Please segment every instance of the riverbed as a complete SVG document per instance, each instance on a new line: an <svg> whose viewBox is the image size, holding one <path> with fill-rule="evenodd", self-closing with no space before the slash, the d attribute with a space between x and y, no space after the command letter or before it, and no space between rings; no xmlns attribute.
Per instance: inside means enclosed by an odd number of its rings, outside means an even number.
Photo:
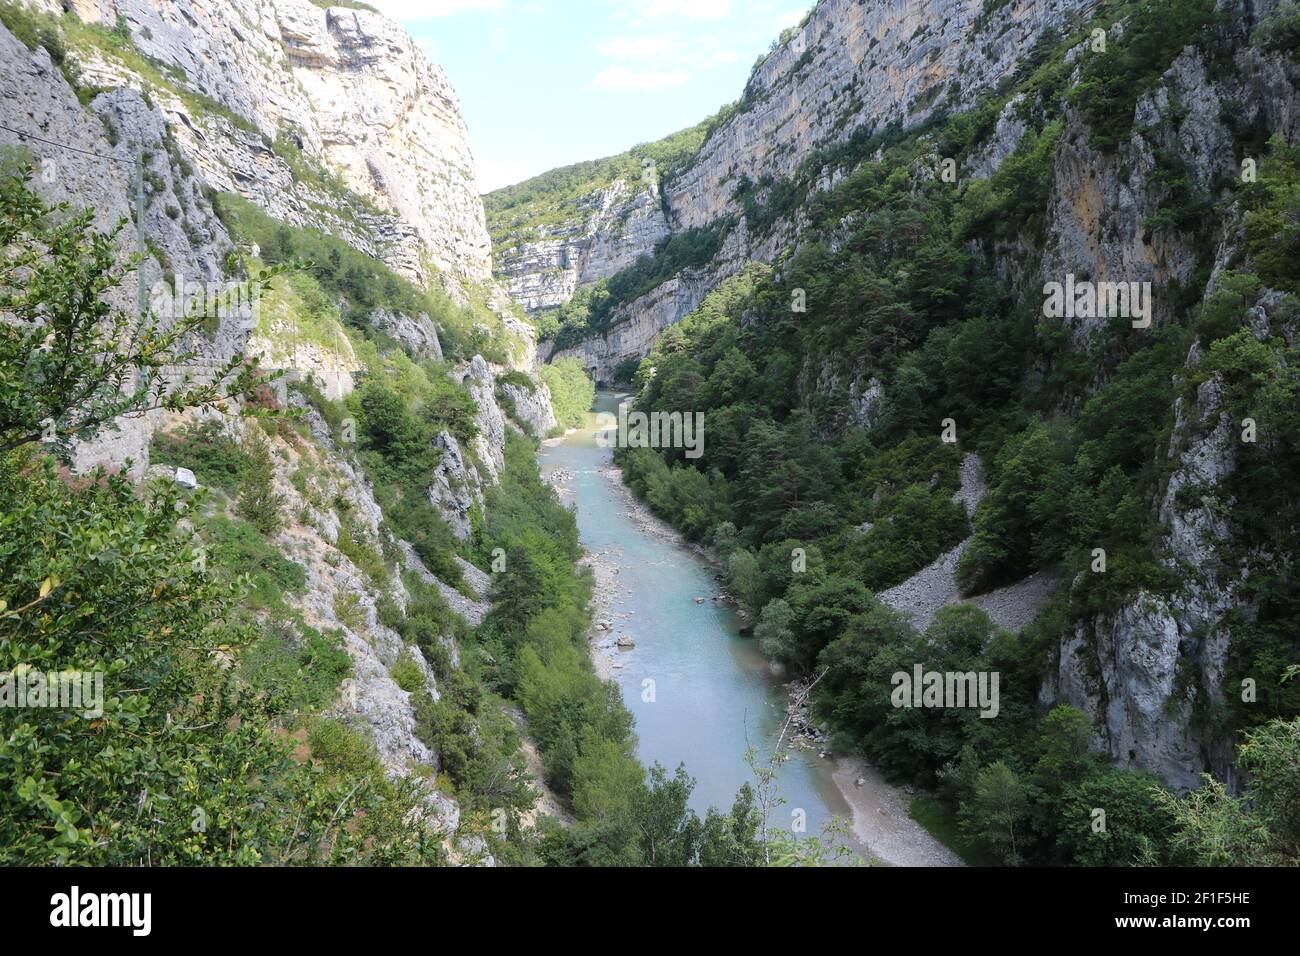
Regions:
<svg viewBox="0 0 1300 956"><path fill-rule="evenodd" d="M612 463L612 449L599 446L594 413L584 428L547 443L541 453L542 474L557 487L565 504L575 504L580 537L597 577L596 621L609 623L609 630L593 630L593 655L600 673L617 683L636 721L639 759L647 766L657 762L672 771L682 762L697 784L690 804L702 816L710 806L729 809L741 784L756 783L745 754L752 749L765 764L770 759L786 717L788 690L763 660L754 640L741 634L742 621L722 597L715 568L629 494ZM794 746L780 769L776 790L785 802L772 813L771 825L814 836L834 817L852 823L851 848L860 855L894 863L950 862L919 825L906 816L905 798L873 774L867 779L851 759L836 760L817 747ZM596 412L615 413L619 397L604 391L597 396ZM899 851L888 843L916 844L917 855Z"/></svg>

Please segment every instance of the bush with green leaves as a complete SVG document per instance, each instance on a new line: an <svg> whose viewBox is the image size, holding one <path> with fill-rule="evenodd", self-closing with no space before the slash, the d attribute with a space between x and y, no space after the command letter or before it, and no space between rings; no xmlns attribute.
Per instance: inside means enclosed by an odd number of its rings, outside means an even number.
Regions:
<svg viewBox="0 0 1300 956"><path fill-rule="evenodd" d="M150 460L152 464L191 469L201 485L217 488L229 494L235 494L244 462L243 452L237 443L225 434L219 421L189 424L176 432L159 431L154 434L150 446Z"/></svg>
<svg viewBox="0 0 1300 956"><path fill-rule="evenodd" d="M240 660L240 681L250 689L244 700L245 709L256 704L270 714L309 713L326 708L335 700L341 681L352 675L352 664L340 631L322 632L309 626L297 616L287 615L266 622L260 629L260 635L242 654Z"/></svg>
<svg viewBox="0 0 1300 956"><path fill-rule="evenodd" d="M284 557L262 532L249 522L215 514L200 523L200 534L213 565L223 573L247 577L246 601L251 609L282 606L284 595L300 594L305 590L307 579L306 569L299 563Z"/></svg>
<svg viewBox="0 0 1300 956"><path fill-rule="evenodd" d="M426 689L427 682L425 673L409 652L404 652L389 669L389 674L402 690L412 693Z"/></svg>
<svg viewBox="0 0 1300 956"><path fill-rule="evenodd" d="M579 428L584 425L595 400L595 386L579 358L562 358L541 367L538 371L539 378L549 387L553 407L558 423L565 428Z"/></svg>
<svg viewBox="0 0 1300 956"><path fill-rule="evenodd" d="M236 485L237 496L235 506L236 513L250 522L265 536L274 537L284 525L286 498L275 490L275 467L270 448L262 431L254 424L247 429L240 447L243 457L237 472Z"/></svg>
<svg viewBox="0 0 1300 956"><path fill-rule="evenodd" d="M1069 98L1092 127L1092 144L1104 150L1113 151L1132 128L1138 98L1153 85L1183 49L1206 35L1217 21L1214 0L1144 0L1122 6L1117 18L1123 21L1123 33L1108 37L1104 51L1089 49L1082 55L1081 80L1069 92Z"/></svg>
<svg viewBox="0 0 1300 956"><path fill-rule="evenodd" d="M0 454L38 441L67 458L73 441L84 441L126 416L151 410L223 407L231 396L249 395L263 381L238 353L216 371L210 384L197 384L187 375L177 384L167 369L192 361L197 355L187 346L208 316L192 314L172 323L150 313L140 316L109 306L105 294L120 285L132 264L119 261L117 239L124 222L105 234L93 229L93 212L73 213L66 205L48 206L27 187L30 170L0 169L0 309L11 319L0 324ZM274 276L265 271L253 283L254 289Z"/></svg>

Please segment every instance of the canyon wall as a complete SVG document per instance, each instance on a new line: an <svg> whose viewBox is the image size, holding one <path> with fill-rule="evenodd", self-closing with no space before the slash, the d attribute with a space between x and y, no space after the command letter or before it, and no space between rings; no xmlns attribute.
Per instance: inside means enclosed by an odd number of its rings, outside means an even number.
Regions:
<svg viewBox="0 0 1300 956"><path fill-rule="evenodd" d="M877 130L894 121L906 128L973 104L1031 60L1037 42L1093 8L1087 3L824 2L755 70L738 109L718 125L692 160L663 185L672 230L726 226L720 253L616 308L606 328L575 345L543 355L578 358L597 380L611 380L620 363L645 356L662 331L697 307L707 292L754 260L776 262L804 241L837 246L837 225L807 222L806 201L759 229L748 221L744 196L765 198L781 180L800 176L815 191L833 189L851 169L828 152L820 169L799 168L818 149L847 141L855 129ZM1098 37L1090 36L1064 52L1059 131L1052 142L1051 177L1039 234L984 238L969 244L1026 304L1040 301L1044 284L1073 275L1101 282L1149 282L1154 290L1152 329L1193 321L1192 303L1206 299L1245 258L1243 209L1226 184L1240 177L1251 141L1258 152L1270 135L1292 145L1300 139L1300 76L1293 53L1252 39L1259 24L1285 7L1274 0L1220 0L1213 43L1186 47L1145 84L1117 142L1106 145L1067 97ZM1220 713L1238 688L1227 686L1230 614L1254 615L1259 601L1250 595L1249 543L1235 539L1215 490L1238 469L1239 423L1229 420L1217 378L1200 382L1204 351L1198 344L1188 351L1178 381L1198 383L1172 407L1169 440L1153 451L1163 468L1159 492L1147 507L1158 537L1152 554L1179 584L1167 594L1140 589L1116 608L1076 619L1058 636L1039 696L1040 707L1071 704L1092 718L1095 746L1120 765L1151 769L1175 787L1195 787L1207 771L1238 788L1233 743L1205 715ZM890 386L833 350L800 356L799 406L844 409L841 420L817 423L830 430L874 425ZM957 187L994 176L1027 134L1018 99L1011 99L958 172ZM1068 353L1097 367L1094 389L1105 382L1107 328L1103 318L1058 319ZM1292 343L1299 331L1278 290L1263 288L1251 311L1250 330L1260 339L1280 335ZM1203 202L1200 222L1170 225L1167 213L1193 196ZM933 175L943 157L936 152L908 175ZM1120 44L1125 26L1112 24L1104 40ZM1077 406L1054 412L1073 417Z"/></svg>
<svg viewBox="0 0 1300 956"><path fill-rule="evenodd" d="M438 284L455 303L475 302L496 319L514 365L533 367L536 338L491 276L491 253L464 123L447 79L400 27L368 9L323 8L305 0L228 0L213 6L181 0L75 0L70 13L51 0L30 3L63 45L21 41L0 24L0 125L0 145L33 166L32 187L47 201L95 210L95 226L105 232L134 215L136 161L143 158L145 256L106 297L113 308L134 313L139 282L154 296L175 281L218 283L239 279L242 267L230 263L258 255L236 241L218 213L218 193L238 193L279 223L318 230L343 241L425 290ZM311 314L320 327L309 340L298 335L291 284L263 297L256 325L225 314L190 343L199 358L174 371L202 380L236 354L255 354L286 376L275 388L280 402L300 412L308 434L284 428L268 436L276 491L289 518L267 541L306 569L306 588L289 599L308 626L342 634L354 668L329 714L367 732L389 773L433 780L441 756L416 736L416 694L440 695L423 652L379 621L377 609L385 599L405 608L409 596L399 574L383 585L358 565L357 544L405 546L405 569L437 587L450 609L472 624L488 609L487 577L458 558L463 580L458 589L436 578L404 542L394 542L355 448L338 444L335 431L289 382L312 383L328 399L344 398L363 369L337 315ZM367 321L418 361L433 360L472 396L477 437L466 447L445 431L437 440L442 462L427 497L460 540L503 469L506 433L554 427L548 391L539 383L515 420L497 402L501 369L472 354L444 355L441 329L427 314L377 310ZM207 423L238 443L250 427L237 415L211 411L134 415L77 451L77 467L128 468L134 477L171 479L173 471L148 462L154 434ZM481 859L481 840L458 837L459 807L432 784L425 802L454 859ZM390 672L408 658L425 674L425 690L404 691ZM136 251L135 229L128 227L116 239L123 261ZM440 638L454 662L459 654L450 630Z"/></svg>
<svg viewBox="0 0 1300 956"><path fill-rule="evenodd" d="M762 194L773 182L790 177L811 157L866 131L880 131L893 124L913 127L939 112L961 111L1015 75L1039 44L1094 7L1096 0L1022 0L993 5L980 0L881 0L824 0L756 66L737 105L714 127L697 152L661 184L664 216L637 217L655 198L643 184L616 183L618 195L633 194L612 216L598 211L608 199L600 194L575 205L572 218L550 226L542 239L498 252L498 268L513 293L532 311L567 302L577 290L654 251L655 243L683 231L729 224L724 248L707 267L669 282L703 287L699 294L679 295L675 288L659 288L619 307L607 334L553 355L579 357L605 381L622 360L642 357L658 333L693 309L706 293L751 261L772 261L796 239L802 225L796 216L758 232L748 226L738 194L744 185ZM821 172L819 188L831 188L847 171L829 162ZM623 253L613 258L602 253L611 247Z"/></svg>

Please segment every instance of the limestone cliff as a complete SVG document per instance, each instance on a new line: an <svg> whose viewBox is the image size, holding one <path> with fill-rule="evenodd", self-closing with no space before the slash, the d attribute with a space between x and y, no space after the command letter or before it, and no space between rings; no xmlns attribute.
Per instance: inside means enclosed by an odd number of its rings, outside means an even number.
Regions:
<svg viewBox="0 0 1300 956"><path fill-rule="evenodd" d="M570 300L578 288L608 277L635 263L640 257L652 254L658 242L670 233L657 185L619 179L575 201L576 217L552 226L542 225L534 236L509 246L498 246L498 271L513 297L530 312L559 305Z"/></svg>
<svg viewBox="0 0 1300 956"><path fill-rule="evenodd" d="M420 293L439 283L456 303L474 303L498 328L475 327L453 354L444 355L445 328L421 310L378 309L360 318L417 361L454 362L426 367L465 385L474 402L477 435L469 448L446 432L438 438L444 463L427 494L460 538L469 535L469 515L503 470L507 415L497 403L497 377L504 365L533 366L536 338L491 279L491 254L463 121L447 79L397 26L367 9L321 7L306 0L228 0L214 7L177 0L78 0L66 15L58 3L41 0L30 5L47 15L68 53L60 65L40 43L28 48L0 24L0 125L0 143L35 167L34 187L48 200L96 210L96 227L105 231L133 216L137 157L143 158L145 255L138 271L110 296L113 307L134 311L139 280L156 312L175 281L217 283L242 279L242 260L256 260L259 250L235 239L218 213L218 193L238 193L276 222L317 230L384 264ZM264 294L253 323L224 315L192 343L201 357L175 372L201 378L234 355L248 353L285 374L275 397L304 414L306 438L290 427L270 436L275 490L290 521L266 541L306 569L306 586L289 600L308 626L341 633L354 670L329 713L368 732L390 773L433 778L440 757L416 735L415 693L440 693L422 651L379 620L377 608L386 599L403 608L409 596L399 573L380 585L357 557L361 550L405 551L405 570L436 586L453 612L474 624L487 612L487 576L463 564L461 591L435 578L406 543L394 540L355 449L336 443L333 429L288 381L312 383L327 400L346 397L364 368L343 328L339 306L320 294L308 307L290 282ZM78 450L78 466L133 464L135 476L171 474L148 461L154 432L173 433L194 421L159 412L121 421L117 430ZM475 855L456 835L460 810L438 788L427 787L427 802L455 857ZM424 674L426 691L403 691L393 673L408 659ZM236 415L199 415L237 442L249 426ZM540 388L538 403L523 415L525 422L545 422L550 395ZM494 366L472 351L484 342L505 356ZM123 259L135 251L135 232L127 228L118 239ZM450 631L440 637L454 665L460 655Z"/></svg>
<svg viewBox="0 0 1300 956"><path fill-rule="evenodd" d="M754 259L777 263L806 242L837 249L846 223L871 211L851 208L840 221L809 222L808 201L790 203L758 221L767 201L786 187L806 201L833 190L855 166L883 156L866 136L838 153L833 147L896 122L929 154L897 176L938 178L944 141L919 124L937 112L965 110L1035 59L1035 44L1044 37L1059 76L1045 166L1050 171L1032 229L1008 236L991 227L968 245L1036 313L1045 283L1073 275L1103 282L1147 282L1154 288L1152 329L1195 323L1194 303L1205 301L1248 257L1238 180L1271 136L1293 146L1300 138L1300 79L1293 51L1259 41L1259 25L1293 8L1268 0L1220 0L1210 36L1169 53L1116 116L1083 115L1071 95L1096 44L1123 41L1125 18L1108 20L1100 38L1084 29L1066 47L1055 33L1065 24L1078 31L1091 3L824 2L755 70L742 101L663 187L671 230L725 227L720 251L618 306L595 334L552 355L579 357L597 379L608 379L621 361L644 356L664 329L698 306L706 293ZM1162 477L1145 504L1156 541L1151 553L1177 586L1137 589L1104 613L1085 613L1055 636L1039 705L1071 704L1092 717L1095 746L1121 765L1152 769L1175 787L1194 787L1207 770L1236 787L1233 744L1216 721L1239 688L1228 686L1233 615L1253 619L1261 605L1250 580L1261 559L1225 514L1224 487L1240 469L1240 423L1229 418L1220 381L1202 375L1203 349L1193 345L1176 379L1185 392L1169 410L1170 426L1154 450ZM797 404L824 414L816 425L830 433L877 424L891 385L830 346L798 356ZM1017 95L980 119L983 133L956 173L956 189L988 185L1023 143L1034 106ZM1059 320L1064 352L1086 370L1088 394L1105 385L1114 369L1105 316ZM960 600L951 552L884 598L917 611ZM1249 312L1255 338L1293 341L1296 331L1278 290L1264 287ZM1008 620L1025 625L1056 581L1032 578L972 600L982 606L1012 597ZM1051 413L1069 420L1080 410L1067 402ZM1108 141L1097 126L1108 121L1121 131ZM1030 356L1042 375L1049 360ZM814 315L794 320L816 327Z"/></svg>
<svg viewBox="0 0 1300 956"><path fill-rule="evenodd" d="M144 57L121 57L114 45L80 47L83 74L104 86L128 85L155 94L186 155L215 189L242 192L278 219L340 232L351 242L419 282L428 278L428 266L476 282L490 277L491 251L475 186L474 166L455 94L442 71L427 60L404 30L375 12L349 7L325 8L305 0L230 0L214 7L177 0L76 0L71 7L83 22L115 29ZM62 5L52 0L38 0L41 7L57 14Z"/></svg>
<svg viewBox="0 0 1300 956"><path fill-rule="evenodd" d="M977 0L821 0L806 19L753 71L737 109L714 131L685 170L669 181L665 191L675 227L700 227L739 210L733 194L740 182L787 178L815 150L847 141L860 126L878 130L893 122L913 126L940 109L952 112L967 106L1015 72L1045 32L1060 28L1068 18L1091 8L1096 0L1012 0L997 5Z"/></svg>
<svg viewBox="0 0 1300 956"><path fill-rule="evenodd" d="M1098 745L1123 764L1151 768L1178 786L1195 786L1205 770L1235 785L1232 748L1200 716L1223 705L1229 642L1225 616L1234 609L1251 615L1254 600L1245 594L1249 561L1226 557L1238 552L1213 491L1236 470L1240 426L1228 420L1217 381L1211 379L1177 402L1167 457L1172 471L1152 511L1165 531L1161 545L1164 563L1182 579L1174 595L1140 594L1122 610L1083 623L1063 639L1042 700L1074 703L1096 719ZM1085 123L1071 114L1058 147L1048 238L1039 264L1013 265L1010 252L1003 268L1030 286L1065 273L1144 280L1166 289L1210 277L1201 294L1212 295L1223 273L1241 262L1241 209L1231 207L1199 245L1192 231L1146 227L1170 196L1162 169L1181 169L1197 195L1214 195L1223 180L1241 173L1233 130L1256 124L1293 143L1300 134L1296 69L1283 57L1266 55L1246 40L1250 31L1276 4L1228 3L1232 69L1210 72L1203 52L1190 48L1179 55L1153 91L1138 102L1134 136L1110 157L1089 151ZM1280 322L1282 296L1265 288L1254 308L1251 329L1261 339ZM1157 296L1154 322L1169 321L1178 307L1174 295ZM1079 348L1097 329L1096 321L1081 320L1070 328ZM1195 345L1186 359L1186 375L1194 375L1204 356Z"/></svg>
<svg viewBox="0 0 1300 956"><path fill-rule="evenodd" d="M921 124L935 114L962 111L1015 75L1040 44L1092 9L1096 0L1016 0L996 5L977 0L892 0L864 4L854 0L823 0L755 68L738 103L723 112L698 150L666 175L661 186L668 236L703 227L728 230L721 251L710 261L633 300L622 303L610 321L611 330L557 354L581 357L602 381L625 359L643 357L659 332L697 307L704 294L752 261L772 262L798 238L804 224L797 213L757 228L746 220L744 195L764 199L774 183L791 178L804 165L825 156L815 188L831 189L847 171L832 160L835 148L857 136ZM581 235L586 246L599 247L600 217L572 218L553 227L557 238L530 246L510 261L509 281L532 310L560 303L582 285L599 277L571 269L564 236Z"/></svg>

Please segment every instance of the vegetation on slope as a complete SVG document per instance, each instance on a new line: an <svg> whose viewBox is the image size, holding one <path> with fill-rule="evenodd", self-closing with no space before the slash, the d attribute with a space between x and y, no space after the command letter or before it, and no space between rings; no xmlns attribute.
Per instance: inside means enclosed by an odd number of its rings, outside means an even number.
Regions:
<svg viewBox="0 0 1300 956"><path fill-rule="evenodd" d="M1268 420L1269 439L1243 448L1238 468L1222 487L1187 492L1242 503L1229 514L1234 540L1219 556L1249 570L1258 621L1234 620L1227 686L1251 676L1267 705L1231 703L1226 714L1202 703L1199 717L1242 744L1240 760L1276 768L1279 753L1295 759L1297 594L1292 574L1300 501L1290 480L1300 446L1295 410L1297 354L1280 329L1248 329L1248 311L1264 286L1293 292L1296 257L1287 255L1296 204L1296 151L1277 141L1266 148L1258 183L1202 197L1181 181L1150 230L1180 228L1202 250L1203 210L1245 204L1246 256L1203 304L1181 289L1174 321L1142 333L1113 321L1081 347L1041 317L1041 299L1010 289L987 264L999 243L1035 244L1041 238L1070 70L1063 54L1087 36L1090 25L1036 55L1014 85L968 114L852 138L835 155L851 172L834 190L813 194L804 169L790 184L742 193L751 220L772 223L800 205L812 225L798 250L772 270L752 269L716 289L698 311L664 333L636 376L638 410L705 414L706 455L689 461L680 449L621 449L616 456L631 487L690 537L710 542L728 566L732 592L752 616L763 651L797 674L824 674L815 701L845 745L861 748L893 776L936 788L978 850L1006 863L1247 863L1297 857L1296 829L1276 801L1253 817L1267 787L1298 797L1286 773L1256 782L1243 800L1214 785L1189 797L1174 797L1147 775L1108 765L1089 748L1093 729L1084 715L1066 706L1039 716L1036 696L1062 634L1142 592L1169 595L1179 584L1157 548L1163 534L1154 517L1168 472L1174 401L1213 376L1223 389L1229 421ZM1018 635L1000 632L983 612L965 605L942 610L922 634L874 595L901 582L972 531L958 580L976 593L1049 569L1076 583ZM1149 86L1187 42L1220 54L1200 0L1172 0L1135 19L1102 60L1089 60L1068 99L1084 114L1132 115L1127 89ZM982 721L974 711L892 708L891 675L922 660L927 670L1001 674L999 719ZM940 156L962 160L980 147L1009 97L1018 94L1029 131L991 179L953 186L937 175ZM959 448L980 453L988 470L988 493L970 528L952 501ZM1108 150L1128 126L1100 122L1093 131L1097 147ZM1105 837L1092 833L1088 807L1112 807ZM1206 359L1192 375L1182 370L1189 348L1198 339ZM1114 4L1098 13L1103 26L1133 9ZM1107 548L1107 572L1090 573L1099 542ZM958 446L940 441L944 418L956 423ZM875 405L861 403L874 382L884 394ZM1288 299L1278 316L1300 315L1300 304Z"/></svg>
<svg viewBox="0 0 1300 956"><path fill-rule="evenodd" d="M275 220L245 198L229 193L219 195L216 209L233 238L246 247L257 246L261 260L269 264L294 265L305 274L297 280L309 279L343 304L341 320L357 330L373 337L368 318L377 310L413 315L428 315L436 325L446 359L455 361L467 359L478 353L493 362L507 363L511 341L498 316L480 305L456 306L435 282L427 292L398 275L381 262L363 254L341 240L314 229L296 228ZM300 316L300 326L310 326L311 316Z"/></svg>
<svg viewBox="0 0 1300 956"><path fill-rule="evenodd" d="M759 862L762 819L751 788L743 788L732 808L699 817L687 807L693 780L636 762L632 720L615 686L596 677L586 650L590 575L580 570L576 520L539 476L531 440L509 432L503 481L491 489L466 552L495 575L492 612L477 630L452 615L436 589L405 570L396 543L405 538L443 580L457 580L456 543L424 496L436 460L431 436L444 429L467 447L476 430L472 398L438 363L419 363L380 340L354 339L369 374L346 403L326 401L308 382L298 386L341 451L370 476L386 516L376 540L341 494L328 501L329 473L345 466L313 446L307 425L282 416L265 384L232 362L228 383L251 417L240 429L212 420L157 434L151 450L157 463L192 468L210 490L188 491L168 479L140 486L100 470L76 479L55 458L64 437L90 438L122 414L156 404L148 390L118 397L118 360L156 370L186 359L175 347L205 321L194 315L169 331L137 327L134 351L118 356L120 317L97 299L122 281L111 238L92 233L91 218L43 207L18 175L0 179L0 244L6 251L0 297L17 321L0 326L4 368L66 373L0 376L0 694L35 672L99 673L105 682L102 712L82 715L69 701L0 710L0 860L9 864L439 864L449 862L443 834L428 825L429 786L455 796L461 807L459 834L481 834L498 860L523 865L738 865ZM376 616L408 645L389 675L414 701L418 735L440 755L440 774L392 775L362 731L325 716L353 669L342 631L313 628L300 608L309 570L285 554L285 525L319 520L289 513L278 483L282 459L307 512L334 513L338 541L320 558L330 564L345 555L380 595ZM535 803L511 709L519 707L540 748L548 783L571 807L574 824L524 825ZM228 402L226 391L204 385L165 400L173 411ZM334 594L336 619L359 635L369 626L354 592ZM817 847L784 843L777 860L817 859ZM442 696L434 702L415 651L426 659ZM56 427L31 429L32 410L49 415ZM59 334L48 353L40 348L51 325ZM408 598L403 608L394 597L399 576Z"/></svg>
<svg viewBox="0 0 1300 956"><path fill-rule="evenodd" d="M615 275L579 289L570 301L553 309L543 310L532 317L540 338L552 339L558 349L567 348L608 330L615 320L615 309L649 292L683 271L705 266L719 251L731 226L729 221L723 220L707 227L676 233L662 240L651 255L643 256L633 265Z"/></svg>
<svg viewBox="0 0 1300 956"><path fill-rule="evenodd" d="M561 359L539 368L538 375L550 390L553 408L559 425L565 429L582 427L594 402L595 386L579 359Z"/></svg>
<svg viewBox="0 0 1300 956"><path fill-rule="evenodd" d="M119 322L137 322L101 306L99 297L122 281L111 238L93 233L90 218L43 206L27 189L23 177L7 173L0 181L0 244L5 250L0 293L16 321L3 325L4 369L30 369L47 360L64 373L1 376L0 559L4 583L0 606L0 672L11 695L14 680L53 673L100 675L103 701L76 713L67 700L0 709L0 859L9 864L378 863L437 862L443 857L439 839L407 823L419 799L412 784L386 778L367 744L339 725L300 719L296 708L329 700L348 665L327 636L311 634L302 653L295 642L272 644L241 608L250 588L235 572L208 574L207 554L181 516L204 505L170 482L138 488L124 477L98 471L74 481L41 447L51 433L27 430L24 410L37 409L56 423L78 422L72 435L90 438L125 412L156 406L161 400L148 390L120 395L115 363L119 356L153 371L183 357L176 347L200 322L185 320L169 331L140 326L124 356ZM220 385L174 394L163 401L171 409L215 404ZM300 725L316 760L292 760L287 730ZM301 580L280 565L267 572L286 590L301 586ZM233 527L220 544L227 554L245 549ZM252 381L243 376L226 382L238 394L251 394ZM271 674L281 674L280 693L266 694ZM34 348L55 331L49 352ZM223 666L234 654L242 667Z"/></svg>
<svg viewBox="0 0 1300 956"><path fill-rule="evenodd" d="M640 144L621 154L554 169L526 181L499 189L485 195L483 201L489 229L497 257L507 256L517 245L540 238L546 230L583 219L585 204L593 194L621 180L638 189L646 180L657 183L668 176L699 149L707 125L706 121L651 143Z"/></svg>

